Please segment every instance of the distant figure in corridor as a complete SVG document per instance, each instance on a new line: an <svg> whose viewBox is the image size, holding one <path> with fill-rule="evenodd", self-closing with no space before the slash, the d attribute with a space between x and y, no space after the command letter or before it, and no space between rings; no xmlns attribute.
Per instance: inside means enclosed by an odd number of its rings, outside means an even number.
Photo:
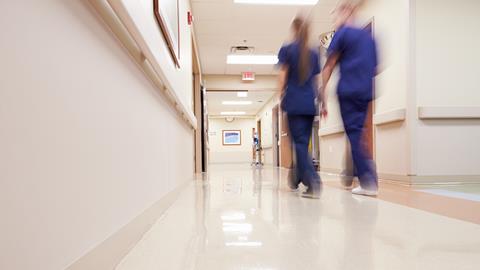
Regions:
<svg viewBox="0 0 480 270"><path fill-rule="evenodd" d="M278 55L280 68L279 85L282 92L282 100L281 104L282 108L287 114L289 128L296 155L296 171L293 171L294 177L289 177L289 187L294 190L298 188L300 181L307 187L307 191L303 193L303 197L308 197L315 198L319 196L321 188L321 180L313 165L313 162L308 150L314 118L317 113L317 108L315 100L318 95L318 83L320 80L320 57L318 51L309 47L310 23L307 19L301 16L297 16L292 23L292 28L294 36L293 42L283 46L280 50Z"/></svg>
<svg viewBox="0 0 480 270"><path fill-rule="evenodd" d="M335 25L336 31L328 50L328 57L322 75L323 80L322 95L325 99L325 88L336 65L340 65L340 78L337 89L337 94L342 118L345 130L350 143L353 163L360 182L360 186L351 190L353 194L372 196L378 195L378 180L374 162L367 150L362 137L369 106L373 98L373 79L376 74L377 60L376 44L369 30L355 25L355 14L357 10L359 1L348 0L340 2L335 11ZM327 109L325 102L322 109L326 115ZM351 185L351 182L343 184Z"/></svg>

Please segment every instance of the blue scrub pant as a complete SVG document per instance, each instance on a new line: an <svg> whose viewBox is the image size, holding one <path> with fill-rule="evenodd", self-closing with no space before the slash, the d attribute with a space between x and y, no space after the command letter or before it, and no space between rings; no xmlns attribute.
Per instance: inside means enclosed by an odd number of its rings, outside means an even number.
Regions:
<svg viewBox="0 0 480 270"><path fill-rule="evenodd" d="M308 150L312 129L314 117L313 115L288 115L288 120L289 128L296 155L296 172L297 180L301 180L305 186L306 186L310 189L318 190L320 187L320 178L313 165L313 162Z"/></svg>
<svg viewBox="0 0 480 270"><path fill-rule="evenodd" d="M369 102L355 98L343 97L339 97L340 110L342 117L345 130L350 143L353 162L355 168L362 187L366 189L375 190L378 188L378 181L374 163L367 150L363 138L363 133L368 110Z"/></svg>

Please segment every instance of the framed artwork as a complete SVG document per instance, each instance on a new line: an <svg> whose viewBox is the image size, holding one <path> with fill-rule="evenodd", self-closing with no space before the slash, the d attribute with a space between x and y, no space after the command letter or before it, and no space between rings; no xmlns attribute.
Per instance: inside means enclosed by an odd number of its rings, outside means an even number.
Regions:
<svg viewBox="0 0 480 270"><path fill-rule="evenodd" d="M241 145L241 130L224 130L223 129L222 134L223 145Z"/></svg>
<svg viewBox="0 0 480 270"><path fill-rule="evenodd" d="M177 67L180 67L179 60L180 62L180 39L179 16L179 0L153 0L154 4L154 14L157 21L161 29L163 35L167 44L171 55L174 62Z"/></svg>

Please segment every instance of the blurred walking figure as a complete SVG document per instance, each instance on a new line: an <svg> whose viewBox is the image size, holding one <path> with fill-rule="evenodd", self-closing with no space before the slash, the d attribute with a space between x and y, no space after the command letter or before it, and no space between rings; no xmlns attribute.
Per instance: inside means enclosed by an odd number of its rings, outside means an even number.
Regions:
<svg viewBox="0 0 480 270"><path fill-rule="evenodd" d="M323 80L322 95L325 99L325 88L337 63L340 67L340 79L338 84L337 93L342 118L345 130L350 143L353 162L355 170L360 182L360 187L354 188L351 193L362 195L373 196L378 195L378 181L374 163L362 139L366 119L368 112L369 105L373 97L373 79L376 74L377 60L376 44L368 30L354 25L355 15L360 1L345 0L340 2L335 11L335 23L336 31L328 50L328 58L322 76ZM327 112L326 104L323 104L323 112Z"/></svg>
<svg viewBox="0 0 480 270"><path fill-rule="evenodd" d="M283 46L280 50L278 55L280 68L279 82L282 93L282 108L287 114L289 129L295 150L296 162L296 176L289 178L289 186L294 190L298 188L300 181L307 187L307 191L302 195L306 197L318 197L321 189L321 181L319 176L314 168L312 160L308 150L314 118L317 113L316 98L318 95L318 81L321 79L319 75L320 71L320 64L319 53L309 47L310 24L307 18L298 15L293 21L292 25L292 29L294 36L293 42Z"/></svg>

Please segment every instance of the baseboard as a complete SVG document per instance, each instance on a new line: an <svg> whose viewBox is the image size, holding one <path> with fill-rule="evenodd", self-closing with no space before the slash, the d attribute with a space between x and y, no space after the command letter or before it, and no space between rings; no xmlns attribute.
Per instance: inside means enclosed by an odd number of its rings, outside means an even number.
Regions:
<svg viewBox="0 0 480 270"><path fill-rule="evenodd" d="M411 186L411 176L405 175L394 174L382 173L378 173L379 181L381 182L393 184L396 184L404 186Z"/></svg>
<svg viewBox="0 0 480 270"><path fill-rule="evenodd" d="M417 186L427 185L430 186L459 185L480 184L480 175L432 175L430 176L412 176L412 185Z"/></svg>
<svg viewBox="0 0 480 270"><path fill-rule="evenodd" d="M459 185L480 184L480 175L443 175L421 176L415 176L392 174L382 173L378 173L379 181L384 183L395 184L405 186L419 187L424 186L438 186ZM321 168L321 173L329 174L333 174L338 176L342 176L342 169L330 168Z"/></svg>
<svg viewBox="0 0 480 270"><path fill-rule="evenodd" d="M138 242L142 237L155 223L161 216L175 201L178 198L180 193L191 181L187 181L169 193L154 204L117 232L83 256L67 268L67 270L103 270L114 269L118 264Z"/></svg>

